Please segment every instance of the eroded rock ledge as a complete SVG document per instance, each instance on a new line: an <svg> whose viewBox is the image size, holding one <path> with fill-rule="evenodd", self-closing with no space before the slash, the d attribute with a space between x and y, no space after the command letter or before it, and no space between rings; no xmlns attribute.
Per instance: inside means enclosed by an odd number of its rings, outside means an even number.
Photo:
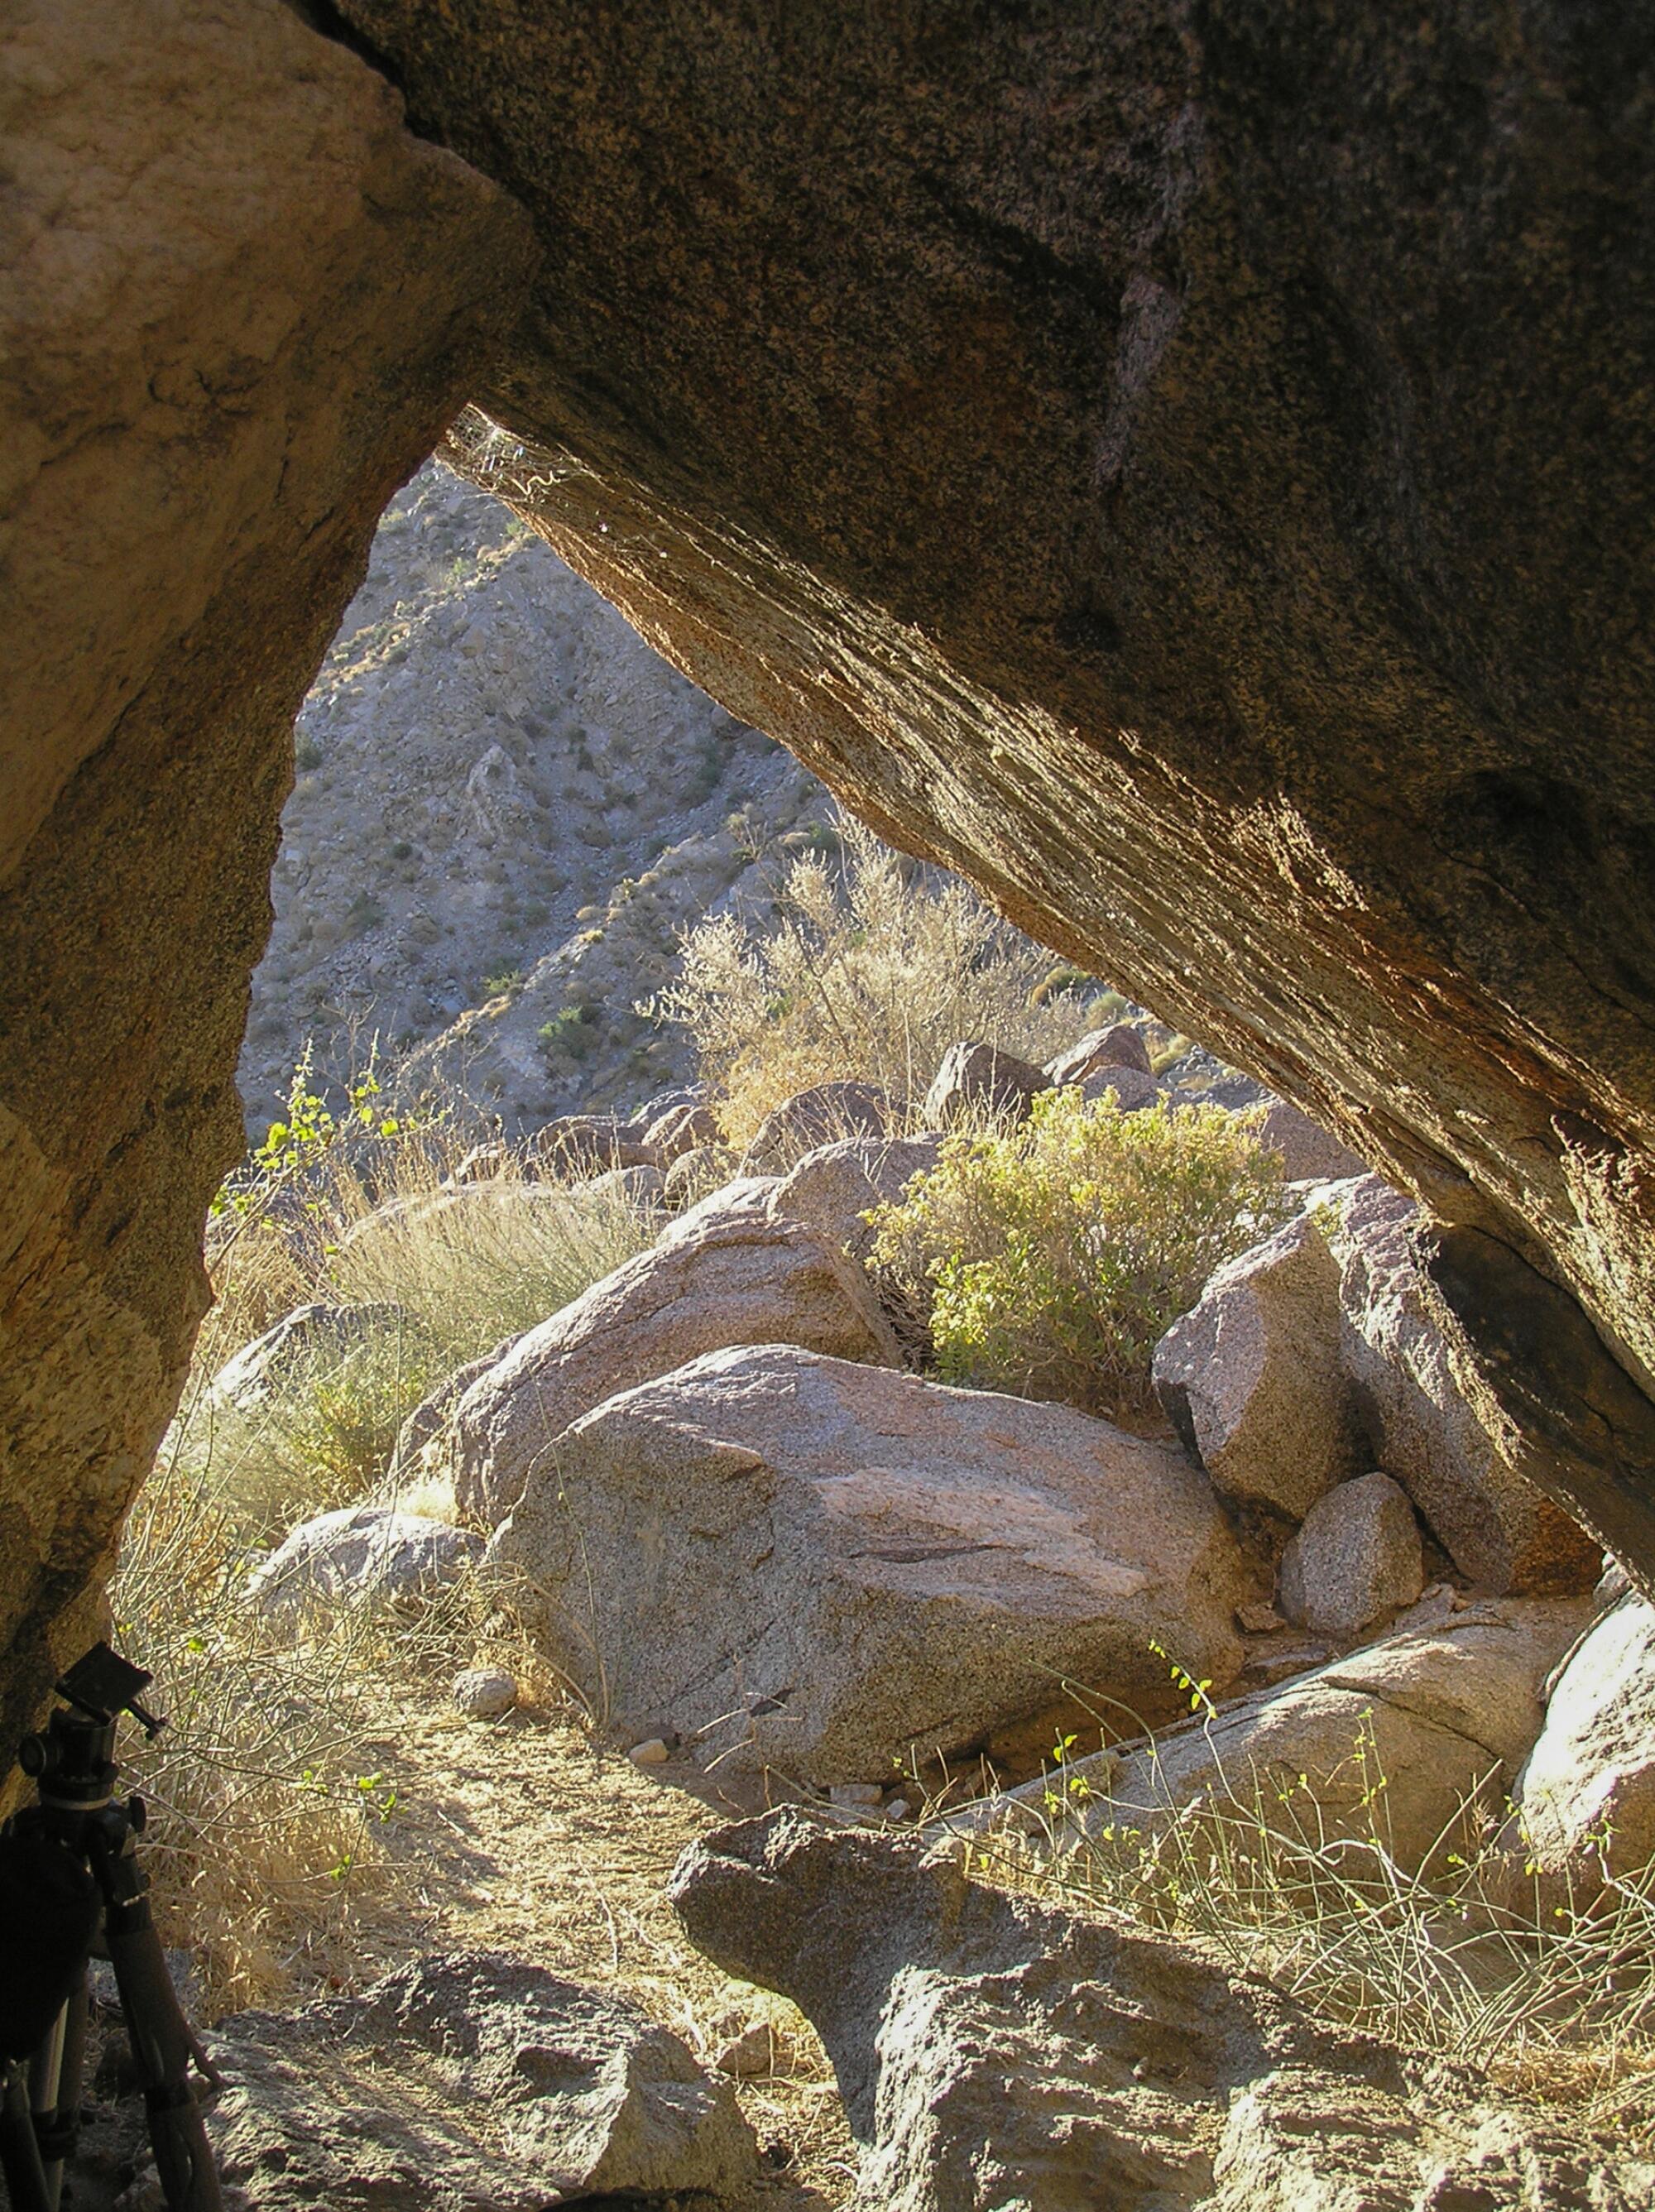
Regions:
<svg viewBox="0 0 1655 2212"><path fill-rule="evenodd" d="M418 125L509 185L532 213L547 252L530 313L480 398L512 438L467 441L467 462L730 710L778 735L885 834L971 874L1013 917L1289 1091L1459 1231L1439 1280L1478 1331L1493 1307L1509 1340L1483 1370L1511 1413L1567 1432L1579 1464L1568 1492L1603 1538L1655 1566L1646 1397L1655 1367L1655 949L1651 704L1652 25L1607 0L1497 15L1463 0L1413 15L1315 1L1138 0L1118 9L893 9L503 6L496 0L344 0L344 13L405 86ZM1542 1363L1559 1284L1591 1318L1561 1379Z"/></svg>

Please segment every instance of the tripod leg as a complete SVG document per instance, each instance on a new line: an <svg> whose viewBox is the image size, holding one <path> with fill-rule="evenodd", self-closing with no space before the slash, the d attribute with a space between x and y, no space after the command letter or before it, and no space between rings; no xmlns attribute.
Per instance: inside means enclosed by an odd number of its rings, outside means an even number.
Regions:
<svg viewBox="0 0 1655 2212"><path fill-rule="evenodd" d="M222 2212L222 2195L200 2109L189 2076L193 2040L178 2002L145 1896L141 1893L110 1901L106 1911L106 1937L137 2069L142 2080L158 2173L170 2212Z"/></svg>
<svg viewBox="0 0 1655 2212"><path fill-rule="evenodd" d="M4 2069L3 2092L0 2094L0 2177L3 2175L13 2212L54 2212L36 2137L27 2076L19 2066L9 2063Z"/></svg>
<svg viewBox="0 0 1655 2212"><path fill-rule="evenodd" d="M53 2212L57 2212L61 2190L63 2154L55 2141L60 2102L60 2092L70 2002L66 2000L30 2063L28 2083L30 2106L42 2158L47 2196Z"/></svg>
<svg viewBox="0 0 1655 2212"><path fill-rule="evenodd" d="M84 1971L30 2067L29 2087L36 2136L43 2162L48 2197L53 2212L60 2203L65 2163L73 2154L79 2130L81 2098L88 2027L88 1991Z"/></svg>

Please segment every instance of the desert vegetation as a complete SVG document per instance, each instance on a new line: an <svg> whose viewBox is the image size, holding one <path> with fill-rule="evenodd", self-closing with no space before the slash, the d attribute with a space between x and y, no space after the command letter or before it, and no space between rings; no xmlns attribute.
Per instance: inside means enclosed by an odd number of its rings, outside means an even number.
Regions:
<svg viewBox="0 0 1655 2212"><path fill-rule="evenodd" d="M1004 922L962 883L908 862L849 817L838 817L831 836L796 855L779 872L773 918L758 928L738 913L726 913L686 933L674 981L649 1002L653 1014L688 1031L732 1145L743 1146L773 1109L813 1085L837 1080L867 1080L903 1101L920 1099L945 1049L960 1037L973 1037L1037 1060L1073 1040L1087 1002L1102 987L1071 969L1053 992L1051 957Z"/></svg>
<svg viewBox="0 0 1655 2212"><path fill-rule="evenodd" d="M1037 1097L1021 1125L948 1139L937 1167L916 1177L901 1200L878 1211L873 1261L927 1335L943 1380L1052 1399L1123 1418L1144 1415L1153 1403L1149 1364L1156 1345L1222 1263L1265 1237L1288 1213L1279 1158L1257 1144L1258 1118L1196 1104L1124 1114L1110 1096L1087 1102L1076 1089L1054 1089Z"/></svg>

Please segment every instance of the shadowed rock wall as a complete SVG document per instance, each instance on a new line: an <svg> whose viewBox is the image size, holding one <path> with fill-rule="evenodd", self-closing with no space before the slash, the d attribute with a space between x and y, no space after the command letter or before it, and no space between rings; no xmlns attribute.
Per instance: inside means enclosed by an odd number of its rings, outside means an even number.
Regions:
<svg viewBox="0 0 1655 2212"><path fill-rule="evenodd" d="M1445 1229L1439 1282L1478 1334L1482 1385L1541 1442L1527 1463L1622 1551L1655 1571L1654 830L1652 706L1652 18L1615 0L1445 0L1411 11L1339 0L1129 0L1117 7L679 0L598 9L545 0L344 0L344 12L406 89L415 121L507 185L532 211L546 253L529 314L479 398L513 438L472 437L467 462L732 712L778 735L885 834L973 875L1012 916L1292 1094L1427 1201Z"/></svg>
<svg viewBox="0 0 1655 2212"><path fill-rule="evenodd" d="M113 1533L172 1409L204 1295L199 1244L205 1204L242 1142L234 1074L253 965L265 945L277 815L292 776L291 720L362 568L377 513L458 405L532 252L518 216L495 187L405 131L397 95L364 64L271 0L45 0L0 7L0 600L8 612L0 671L0 1762L59 1663L91 1632Z"/></svg>

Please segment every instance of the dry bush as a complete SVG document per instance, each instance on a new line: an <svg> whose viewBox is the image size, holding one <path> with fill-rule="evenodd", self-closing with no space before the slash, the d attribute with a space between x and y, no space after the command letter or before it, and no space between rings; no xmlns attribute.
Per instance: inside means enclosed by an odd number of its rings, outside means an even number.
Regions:
<svg viewBox="0 0 1655 2212"><path fill-rule="evenodd" d="M942 1378L1130 1417L1148 1405L1153 1348L1174 1320L1195 1304L1215 1268L1271 1232L1288 1213L1279 1157L1258 1146L1253 1118L1216 1108L1157 1106L1132 1115L1067 1087L1039 1094L1021 1126L949 1139L936 1169L914 1180L902 1202L876 1213L873 1261L895 1308L907 1311L928 1340Z"/></svg>
<svg viewBox="0 0 1655 2212"><path fill-rule="evenodd" d="M187 1949L200 1976L210 2017L346 1971L355 1907L384 1874L374 1817L386 1810L359 1749L372 1722L362 1662L347 1624L325 1644L283 1646L266 1639L240 1601L247 1557L234 1522L181 1468L163 1463L144 1488L131 1515L112 1595L118 1640L125 1653L155 1675L149 1700L170 1723L155 1744L123 1747L150 1812L143 1846L163 1942Z"/></svg>
<svg viewBox="0 0 1655 2212"><path fill-rule="evenodd" d="M922 1096L946 1049L959 1039L981 1040L1039 1061L1073 1041L1086 1022L1085 978L1054 994L1050 956L998 917L963 884L905 861L858 823L840 818L840 862L811 853L794 861L776 889L776 917L764 934L732 914L703 923L683 940L678 979L643 1010L681 1024L694 1038L732 1145L742 1149L772 1108L816 1083L847 1078L878 1082L901 1101Z"/></svg>
<svg viewBox="0 0 1655 2212"><path fill-rule="evenodd" d="M616 1194L530 1186L513 1166L496 1185L441 1188L472 1138L457 1116L380 1113L374 1088L335 1117L312 1091L301 1066L289 1121L235 1181L213 1221L208 1259L215 1292L179 1412L129 1522L113 1592L118 1638L155 1676L154 1701L173 1724L131 1761L153 1814L146 1844L165 1940L192 1952L215 2013L348 1972L354 1915L386 1873L375 1830L392 1808L366 1747L380 1720L375 1680L449 1675L478 1642L478 1593L468 1585L409 1613L343 1607L296 1644L265 1629L242 1599L250 1567L294 1522L374 1491L404 1418L432 1382L469 1358L549 1315L651 1240L654 1225ZM289 1362L260 1404L242 1412L217 1399L210 1380L227 1358L296 1304L380 1304L374 1325Z"/></svg>

